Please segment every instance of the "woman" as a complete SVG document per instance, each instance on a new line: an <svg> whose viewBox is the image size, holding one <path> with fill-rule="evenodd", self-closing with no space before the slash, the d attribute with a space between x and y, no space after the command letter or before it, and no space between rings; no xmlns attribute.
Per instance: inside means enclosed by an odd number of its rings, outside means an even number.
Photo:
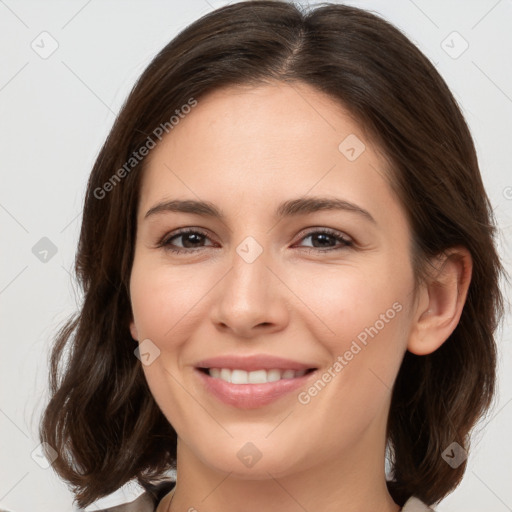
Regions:
<svg viewBox="0 0 512 512"><path fill-rule="evenodd" d="M494 397L496 354L494 333L503 308L498 282L502 269L495 247L492 210L482 183L471 135L451 93L432 65L401 32L373 14L348 6L326 5L305 13L287 2L259 1L234 4L208 14L184 30L156 56L135 85L98 157L88 184L75 270L85 292L82 308L60 333L52 356L51 399L41 424L41 438L60 454L52 467L71 485L82 508L136 479L147 491L133 502L109 510L165 511L202 510L427 511L455 488L464 474L470 431ZM390 464L390 479L386 481L386 453ZM165 476L175 468L176 483Z"/></svg>

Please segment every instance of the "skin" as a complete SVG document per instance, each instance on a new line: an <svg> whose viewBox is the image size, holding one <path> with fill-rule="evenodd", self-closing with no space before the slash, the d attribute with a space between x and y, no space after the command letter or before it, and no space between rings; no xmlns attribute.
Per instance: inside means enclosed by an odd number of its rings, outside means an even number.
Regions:
<svg viewBox="0 0 512 512"><path fill-rule="evenodd" d="M240 511L398 511L385 485L385 430L393 384L406 349L420 356L433 352L446 340L458 323L471 277L471 258L464 248L455 248L434 264L439 270L415 294L410 254L411 235L405 213L387 182L384 160L378 150L348 113L331 98L305 84L274 83L255 87L232 87L211 92L151 152L141 186L136 245L130 285L133 317L130 327L134 340L149 339L161 351L157 359L142 368L157 403L178 434L178 480L171 510ZM245 411L219 402L203 388L193 369L198 360L223 354L270 354L312 364L321 376L366 328L374 325L397 301L402 308L319 393L306 404L299 403L295 391L264 407ZM351 211L325 210L277 220L273 212L281 202L302 196L325 196L347 200L370 212L376 223ZM226 214L223 220L182 212L166 212L144 217L156 203L172 199L199 199L213 203ZM186 226L207 232L207 238L175 237L169 242L188 251L178 255L158 245L160 239ZM365 150L352 162L337 147L351 133L365 143ZM237 253L237 246L250 235L264 251L250 264ZM244 466L236 454L249 441L261 452L261 459L251 467ZM332 237L319 241L314 228L330 228L354 243L347 247ZM167 510L170 495L158 510ZM318 375L302 389L307 391Z"/></svg>

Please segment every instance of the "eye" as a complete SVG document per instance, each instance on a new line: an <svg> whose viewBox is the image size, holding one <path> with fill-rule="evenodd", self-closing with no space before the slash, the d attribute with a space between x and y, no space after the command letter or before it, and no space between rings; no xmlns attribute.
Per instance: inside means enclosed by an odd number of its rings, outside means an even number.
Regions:
<svg viewBox="0 0 512 512"><path fill-rule="evenodd" d="M337 231L326 228L318 228L313 231L311 231L301 238L301 240L311 239L312 244L309 249L306 248L307 251L320 252L327 252L333 250L340 250L353 245L353 241L341 233ZM336 247L336 242L337 242L342 246ZM314 244L320 244L315 247Z"/></svg>
<svg viewBox="0 0 512 512"><path fill-rule="evenodd" d="M172 252L181 253L193 251L205 247L200 245L205 239L209 239L207 233L194 229L183 229L176 233L175 233L170 236L166 235L158 242L157 247L161 247ZM177 247L172 241L181 239L182 245Z"/></svg>

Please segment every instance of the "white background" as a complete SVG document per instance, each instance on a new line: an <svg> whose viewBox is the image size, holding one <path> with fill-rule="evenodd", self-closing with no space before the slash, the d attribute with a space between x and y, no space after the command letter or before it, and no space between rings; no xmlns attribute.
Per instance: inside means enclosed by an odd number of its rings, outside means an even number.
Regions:
<svg viewBox="0 0 512 512"><path fill-rule="evenodd" d="M202 15L228 2L208 0L128 1L31 1L0 0L0 128L1 154L0 218L2 233L0 276L1 338L0 385L0 506L18 512L72 511L72 496L51 470L39 467L30 456L37 444L37 423L45 400L48 348L55 330L80 302L71 275L80 223L80 212L87 178L99 150L126 95L151 58L183 28ZM389 2L375 0L350 3L377 12L403 30L435 64L458 100L475 138L483 178L500 226L500 250L509 273L512 205L512 0L449 1L404 0ZM500 356L499 398L493 411L476 432L465 478L460 486L436 508L441 512L503 512L512 510L512 382L510 309L498 337ZM43 237L50 238L58 252L44 264L32 252L32 247ZM52 42L42 31L47 31L58 44L57 50L44 60L30 46L47 37L45 48ZM463 48L464 40L449 34L456 30L470 46L457 59L452 56Z"/></svg>

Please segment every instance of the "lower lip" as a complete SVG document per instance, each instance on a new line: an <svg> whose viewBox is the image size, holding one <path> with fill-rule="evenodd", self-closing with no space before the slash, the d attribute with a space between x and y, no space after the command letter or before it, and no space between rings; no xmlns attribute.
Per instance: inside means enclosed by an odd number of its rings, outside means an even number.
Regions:
<svg viewBox="0 0 512 512"><path fill-rule="evenodd" d="M235 384L229 383L219 378L214 378L201 370L195 369L196 372L208 391L223 403L243 409L255 409L271 403L288 394L304 386L307 381L317 372L315 371L310 372L300 377L289 379L283 379L274 382L258 384Z"/></svg>

